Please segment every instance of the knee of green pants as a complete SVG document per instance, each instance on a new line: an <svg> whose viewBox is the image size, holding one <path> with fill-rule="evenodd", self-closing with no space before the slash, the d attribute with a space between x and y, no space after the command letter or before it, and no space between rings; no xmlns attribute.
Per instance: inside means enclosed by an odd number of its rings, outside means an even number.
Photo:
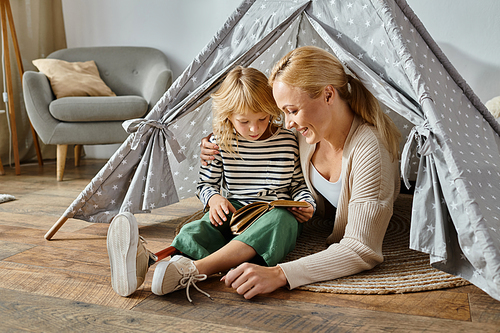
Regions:
<svg viewBox="0 0 500 333"><path fill-rule="evenodd" d="M234 236L231 232L229 222L232 214L226 215L226 221L220 226L215 226L210 222L209 213L208 211L200 220L190 222L183 226L171 245L186 255L196 260L201 259L216 251L228 243ZM235 200L229 200L236 210L240 208L244 205Z"/></svg>
<svg viewBox="0 0 500 333"><path fill-rule="evenodd" d="M241 241L254 248L257 253L264 259L268 266L274 266L285 258L287 254L293 250L295 246L297 238L302 227L288 210L281 208L275 208L268 212L256 221L241 234L233 239Z"/></svg>
<svg viewBox="0 0 500 333"><path fill-rule="evenodd" d="M229 241L227 238L228 230L230 235L229 223L226 223L217 227L211 224L211 223L207 212L200 220L193 221L188 223L182 227L178 235L174 239L172 246L186 255L196 260L201 259L216 251L225 245Z"/></svg>

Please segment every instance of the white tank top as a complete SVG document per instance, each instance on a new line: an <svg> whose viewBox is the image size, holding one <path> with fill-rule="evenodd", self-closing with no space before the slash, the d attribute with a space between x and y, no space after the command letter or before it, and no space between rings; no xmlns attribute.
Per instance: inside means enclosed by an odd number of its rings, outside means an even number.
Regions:
<svg viewBox="0 0 500 333"><path fill-rule="evenodd" d="M319 173L311 162L310 165L310 180L312 185L315 189L317 191L326 199L336 208L337 207L342 185L342 172L337 182L333 183L327 180Z"/></svg>

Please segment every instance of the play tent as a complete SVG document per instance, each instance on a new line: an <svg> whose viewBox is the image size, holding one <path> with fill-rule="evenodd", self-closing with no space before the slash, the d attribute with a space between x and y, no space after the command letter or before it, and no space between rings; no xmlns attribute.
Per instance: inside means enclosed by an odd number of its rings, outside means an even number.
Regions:
<svg viewBox="0 0 500 333"><path fill-rule="evenodd" d="M214 37L174 83L145 119L129 121L123 124L131 134L128 138L63 215L62 219L75 218L93 222L109 222L120 211L143 212L174 203L181 199L195 195L199 164L199 143L202 137L211 132L211 102L209 97L230 69L237 65L256 67L267 74L274 64L291 49L306 45L315 45L334 53L351 72L365 83L399 127L407 139L402 142L401 170L404 183L415 180L410 247L429 254L431 263L434 267L469 280L500 301L500 126L494 119L449 62L404 0L372 0L342 1L338 0L252 1L246 0L240 5Z"/></svg>

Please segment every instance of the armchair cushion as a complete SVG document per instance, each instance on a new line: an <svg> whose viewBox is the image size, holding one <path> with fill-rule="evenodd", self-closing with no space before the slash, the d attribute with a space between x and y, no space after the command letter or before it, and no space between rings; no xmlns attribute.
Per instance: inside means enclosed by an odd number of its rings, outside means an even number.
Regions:
<svg viewBox="0 0 500 333"><path fill-rule="evenodd" d="M33 64L37 67L39 71L45 74L48 78L56 98L61 98L71 96L116 96L114 92L108 87L100 77L96 64L93 60L82 62L71 62L55 59L39 59L33 60Z"/></svg>
<svg viewBox="0 0 500 333"><path fill-rule="evenodd" d="M49 105L49 112L55 119L66 122L88 122L111 121L124 121L130 119L143 117L146 113L148 109L148 102L143 98L139 96L117 96L115 97L67 97L54 100Z"/></svg>

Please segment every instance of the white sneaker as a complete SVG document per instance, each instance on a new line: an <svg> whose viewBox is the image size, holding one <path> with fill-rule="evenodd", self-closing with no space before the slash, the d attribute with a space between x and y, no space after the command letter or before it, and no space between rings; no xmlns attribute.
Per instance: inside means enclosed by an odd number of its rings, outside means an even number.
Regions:
<svg viewBox="0 0 500 333"><path fill-rule="evenodd" d="M209 294L201 290L195 283L207 279L207 275L203 274L199 274L198 270L192 260L182 256L178 255L173 257L170 261L160 261L155 269L151 288L153 293L157 295L164 295L180 289L186 288L186 294L189 302L192 302L189 293L189 287L192 285L200 292L211 299Z"/></svg>
<svg viewBox="0 0 500 333"><path fill-rule="evenodd" d="M112 221L108 229L107 238L107 249L110 263L111 275L111 283L114 291L121 296L129 296L143 284L147 272L150 265L156 261L156 256L147 249L144 244L145 240L139 236L137 221L132 213L126 212L117 215Z"/></svg>

